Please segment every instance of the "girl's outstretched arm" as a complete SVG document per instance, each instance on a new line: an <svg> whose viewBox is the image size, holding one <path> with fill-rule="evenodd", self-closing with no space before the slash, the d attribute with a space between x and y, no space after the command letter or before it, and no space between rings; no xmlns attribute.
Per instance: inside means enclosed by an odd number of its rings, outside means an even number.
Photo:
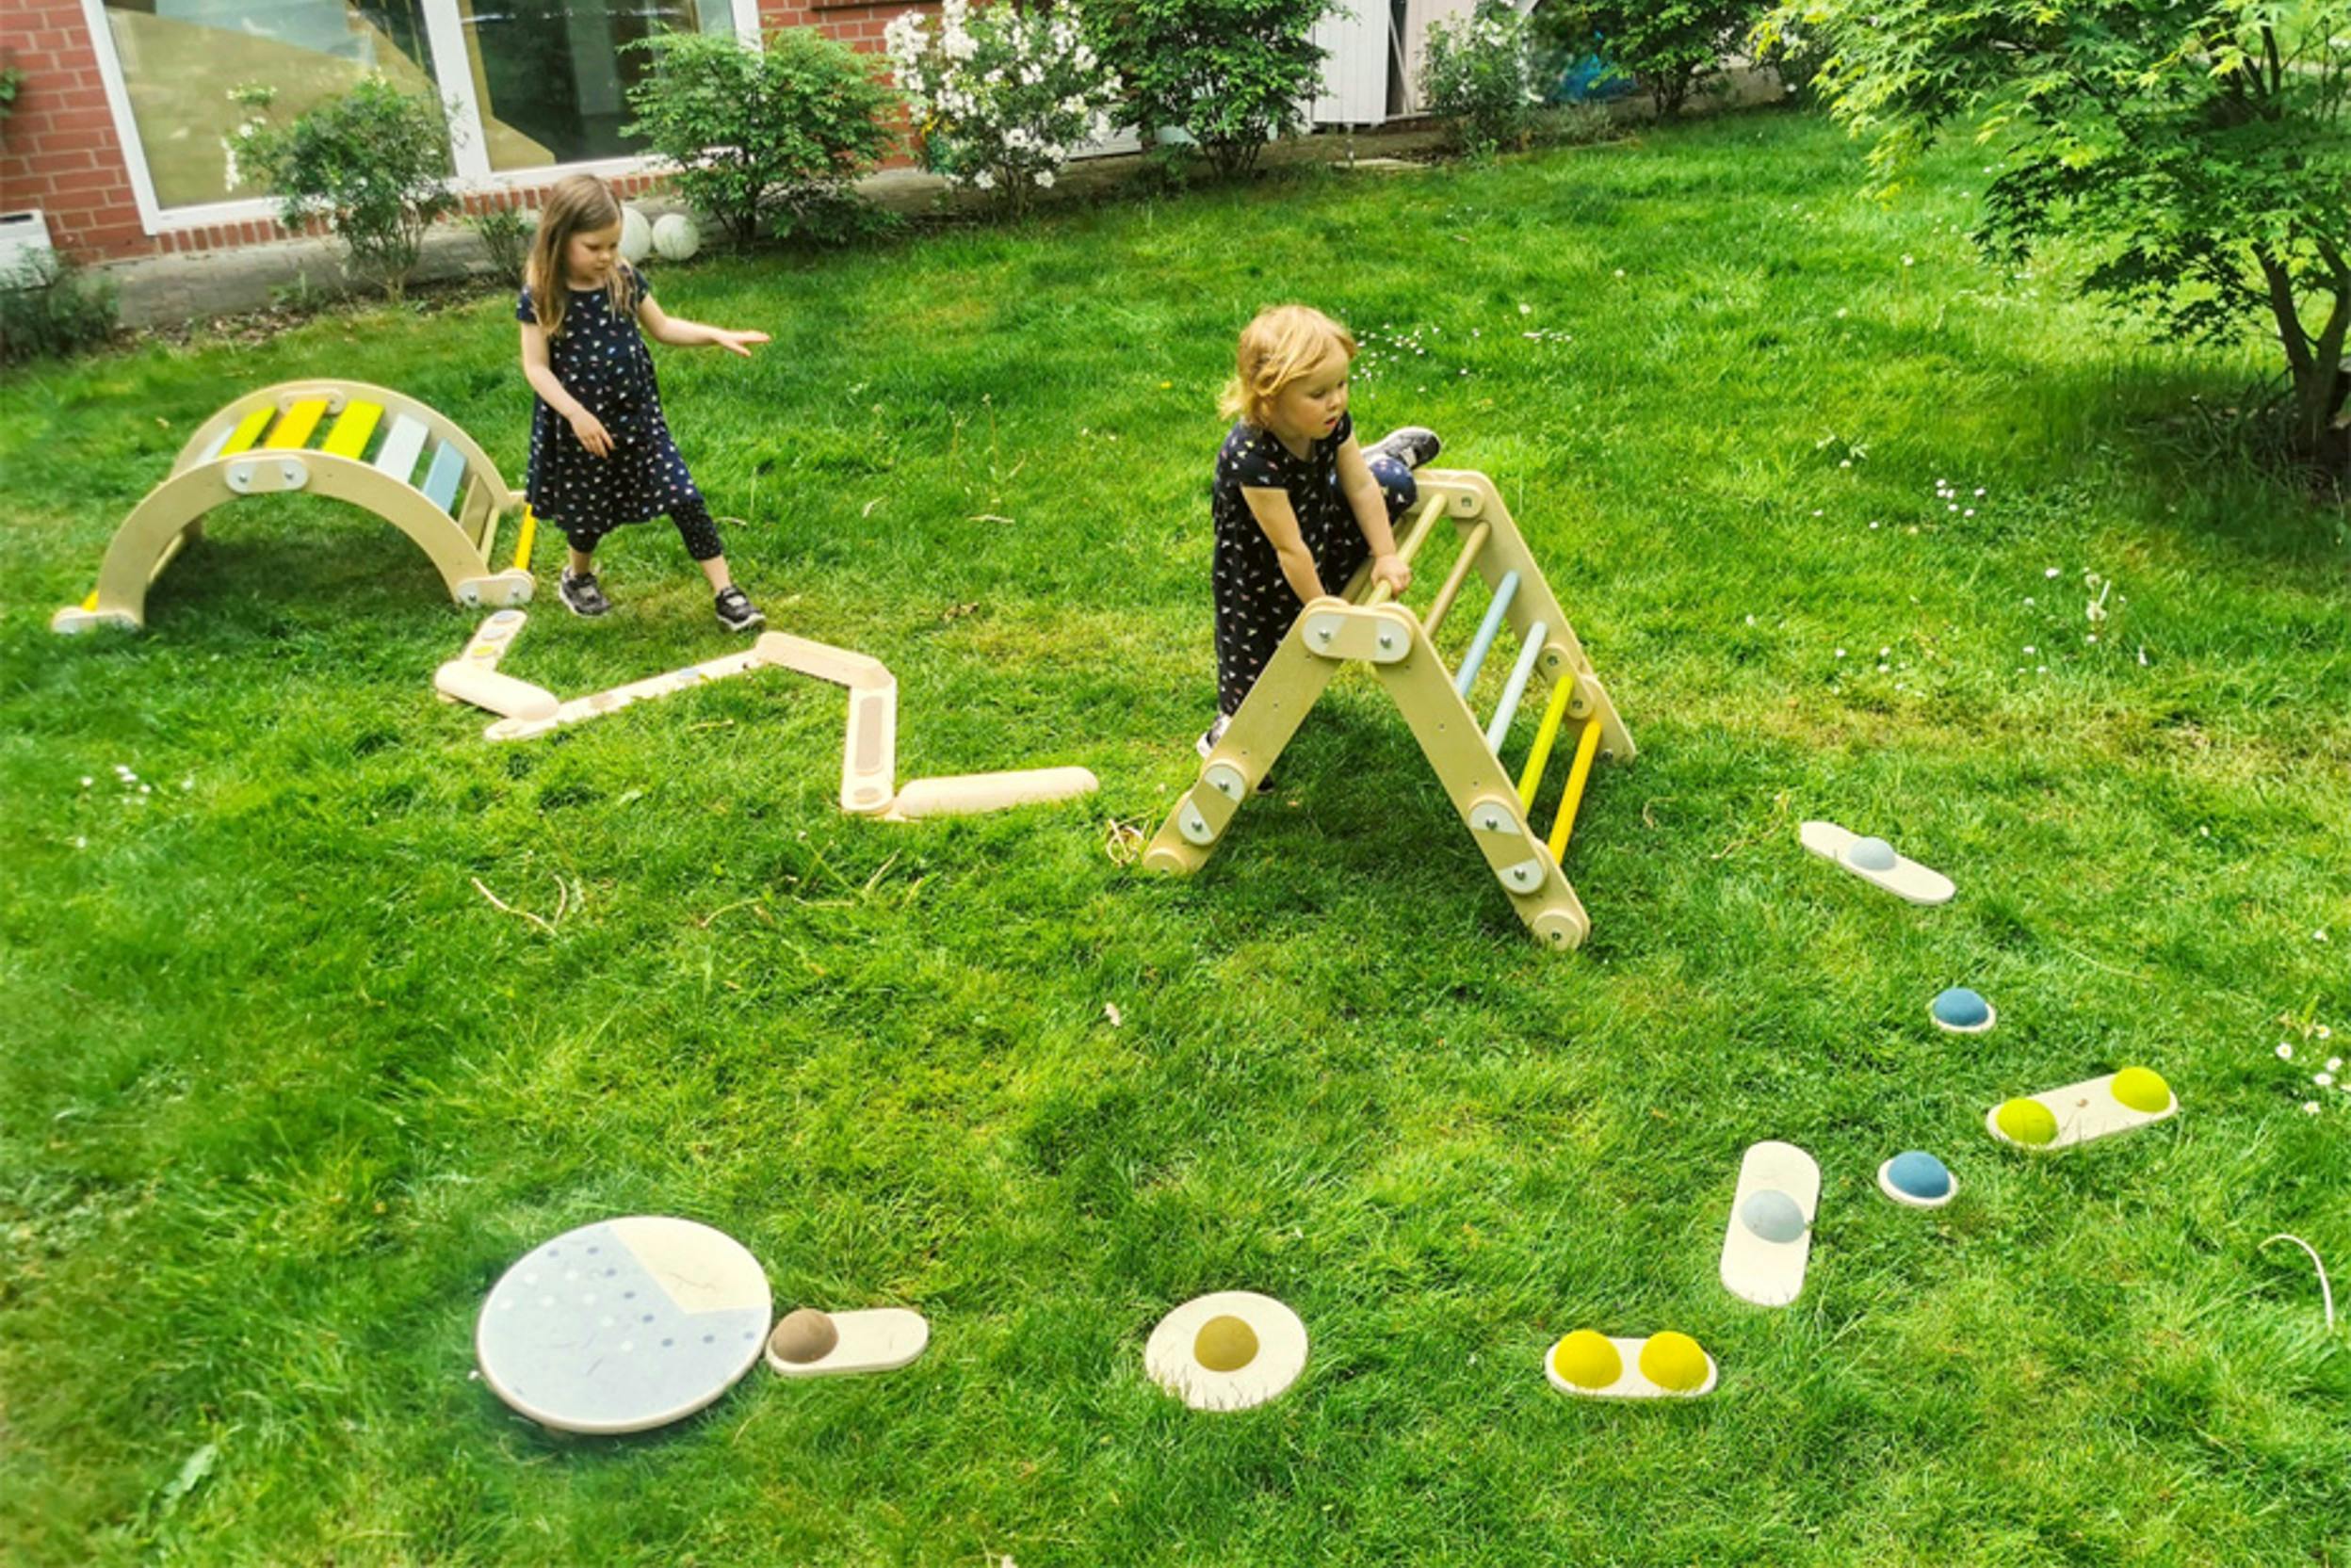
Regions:
<svg viewBox="0 0 2351 1568"><path fill-rule="evenodd" d="M1410 567L1400 558L1378 480L1372 476L1354 438L1351 433L1338 454L1338 470L1340 485L1373 558L1372 575L1375 582L1385 582L1400 597L1411 582Z"/></svg>
<svg viewBox="0 0 2351 1568"><path fill-rule="evenodd" d="M655 299L647 296L639 306L639 318L646 333L657 342L673 347L718 346L748 359L752 346L768 343L770 337L762 331L728 330L669 316Z"/></svg>

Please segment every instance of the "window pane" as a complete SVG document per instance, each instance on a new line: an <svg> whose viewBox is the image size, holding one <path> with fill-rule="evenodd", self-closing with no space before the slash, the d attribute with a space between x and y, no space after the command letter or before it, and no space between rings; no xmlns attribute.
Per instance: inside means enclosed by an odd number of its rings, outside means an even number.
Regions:
<svg viewBox="0 0 2351 1568"><path fill-rule="evenodd" d="M732 32L731 0L457 0L465 29L475 90L482 111L487 155L493 170L515 170L622 156L640 150L620 129L632 119L624 93L651 69L644 56L624 46L666 30Z"/></svg>
<svg viewBox="0 0 2351 1568"><path fill-rule="evenodd" d="M262 195L252 188L228 189L224 140L248 112L226 96L233 87L260 83L279 89L272 116L282 123L352 87L365 73L379 73L403 90L438 93L431 80L421 0L105 0L110 31L121 60L137 131L161 205L167 208Z"/></svg>

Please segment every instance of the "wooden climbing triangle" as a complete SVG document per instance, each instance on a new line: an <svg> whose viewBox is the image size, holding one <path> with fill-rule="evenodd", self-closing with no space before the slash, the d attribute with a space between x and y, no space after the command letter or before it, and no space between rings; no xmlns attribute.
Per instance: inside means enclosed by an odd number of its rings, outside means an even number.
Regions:
<svg viewBox="0 0 2351 1568"><path fill-rule="evenodd" d="M1630 760L1635 745L1499 493L1484 474L1424 469L1418 477L1420 497L1399 542L1399 554L1413 562L1447 521L1459 541L1459 550L1425 612L1417 614L1360 571L1343 596L1319 598L1305 606L1202 768L1198 780L1176 803L1143 854L1145 867L1175 875L1200 870L1333 678L1348 664L1366 665L1391 695L1515 910L1541 942L1557 948L1580 946L1590 931L1590 918L1561 868L1596 759ZM1491 595L1459 666L1448 670L1436 640L1471 574L1482 577ZM1503 625L1516 634L1519 648L1489 719L1478 720L1468 698ZM1537 833L1532 818L1558 740L1574 724L1572 759L1547 832ZM1540 717L1516 779L1503 760L1515 719L1531 694L1540 700Z"/></svg>

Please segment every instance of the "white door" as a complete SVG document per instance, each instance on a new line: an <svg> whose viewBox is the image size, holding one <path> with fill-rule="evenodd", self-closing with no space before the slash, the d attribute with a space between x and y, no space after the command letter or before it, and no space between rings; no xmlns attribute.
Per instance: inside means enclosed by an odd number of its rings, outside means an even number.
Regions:
<svg viewBox="0 0 2351 1568"><path fill-rule="evenodd" d="M1321 89L1312 105L1311 120L1314 124L1376 124L1386 121L1391 33L1387 12L1388 0L1347 0L1349 8L1329 15L1314 28L1313 40L1326 51Z"/></svg>

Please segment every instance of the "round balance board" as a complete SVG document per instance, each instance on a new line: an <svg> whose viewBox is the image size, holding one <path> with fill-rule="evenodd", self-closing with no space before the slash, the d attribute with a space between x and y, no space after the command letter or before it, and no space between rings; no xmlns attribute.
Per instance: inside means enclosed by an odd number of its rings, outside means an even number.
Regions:
<svg viewBox="0 0 2351 1568"><path fill-rule="evenodd" d="M493 1391L516 1412L557 1431L590 1434L627 1433L661 1426L699 1411L724 1394L757 1360L770 1326L772 1297L758 1262L738 1242L707 1225L671 1217L630 1217L593 1223L563 1234L528 1253L501 1277L485 1302L477 1326L476 1348L480 1371Z"/></svg>

